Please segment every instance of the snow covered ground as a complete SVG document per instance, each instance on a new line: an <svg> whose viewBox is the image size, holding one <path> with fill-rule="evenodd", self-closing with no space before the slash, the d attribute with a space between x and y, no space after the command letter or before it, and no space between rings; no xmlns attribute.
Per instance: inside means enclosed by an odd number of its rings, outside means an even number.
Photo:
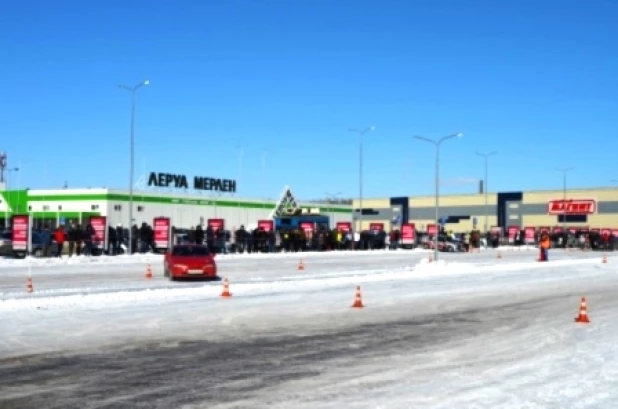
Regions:
<svg viewBox="0 0 618 409"><path fill-rule="evenodd" d="M218 256L219 274L230 279L232 298L220 298L221 282L170 282L162 277L162 257L156 255L42 260L0 260L0 408L12 408L482 408L618 408L618 258L610 253L603 264L602 253L551 251L549 263L536 263L536 249L500 249L471 254L441 254L440 262L428 263L429 251L390 251ZM581 296L587 296L591 324L574 324ZM351 309L357 284L361 286L365 309ZM24 284L30 274L36 292L27 295ZM150 281L143 277L149 263L155 276ZM296 269L302 255L305 271Z"/></svg>

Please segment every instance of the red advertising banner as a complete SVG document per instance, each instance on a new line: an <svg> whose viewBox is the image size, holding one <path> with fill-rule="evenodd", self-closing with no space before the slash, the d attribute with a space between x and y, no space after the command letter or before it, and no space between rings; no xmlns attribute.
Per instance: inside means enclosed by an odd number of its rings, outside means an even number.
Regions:
<svg viewBox="0 0 618 409"><path fill-rule="evenodd" d="M514 243L516 238L517 234L520 230L519 226L510 226L507 228L508 238L508 239L510 243Z"/></svg>
<svg viewBox="0 0 618 409"><path fill-rule="evenodd" d="M219 229L225 230L225 220L220 218L215 218L217 219L208 219L207 223L208 223L209 228L210 226L214 232Z"/></svg>
<svg viewBox="0 0 618 409"><path fill-rule="evenodd" d="M612 235L616 237L617 239L618 237L618 229L612 229Z"/></svg>
<svg viewBox="0 0 618 409"><path fill-rule="evenodd" d="M543 226L539 228L539 232L542 233L549 233L551 229L549 229L551 228L547 226Z"/></svg>
<svg viewBox="0 0 618 409"><path fill-rule="evenodd" d="M107 248L107 221L106 216L91 216L89 222L92 227L93 231L92 242L92 248L102 250Z"/></svg>
<svg viewBox="0 0 618 409"><path fill-rule="evenodd" d="M549 200L547 211L549 215L585 215L597 213L597 203L595 199L569 199L565 200L561 199L562 200Z"/></svg>
<svg viewBox="0 0 618 409"><path fill-rule="evenodd" d="M501 236L502 234L502 228L498 226L492 226L490 230L492 232L490 233L496 234Z"/></svg>
<svg viewBox="0 0 618 409"><path fill-rule="evenodd" d="M571 234L575 234L579 229L576 227L569 227L568 230Z"/></svg>
<svg viewBox="0 0 618 409"><path fill-rule="evenodd" d="M430 236L435 236L437 233L437 225L435 224L428 224L427 227L427 234Z"/></svg>
<svg viewBox="0 0 618 409"><path fill-rule="evenodd" d="M563 229L564 228L560 227L557 226L553 228L553 233L559 234L563 233Z"/></svg>
<svg viewBox="0 0 618 409"><path fill-rule="evenodd" d="M347 233L347 232L351 231L352 227L352 223L350 222L337 222L336 225L336 229L339 231Z"/></svg>
<svg viewBox="0 0 618 409"><path fill-rule="evenodd" d="M601 228L601 235L604 236L608 236L612 234L612 233L611 229L607 228L603 228L602 230Z"/></svg>
<svg viewBox="0 0 618 409"><path fill-rule="evenodd" d="M158 217L153 219L154 243L155 248L160 249L167 249L170 247L171 239L171 222L170 218L164 217Z"/></svg>
<svg viewBox="0 0 618 409"><path fill-rule="evenodd" d="M401 225L401 244L406 245L412 245L416 243L416 235L415 224L413 223L405 223Z"/></svg>
<svg viewBox="0 0 618 409"><path fill-rule="evenodd" d="M590 229L589 231L589 226L584 226L577 228L579 231L585 234L589 233Z"/></svg>
<svg viewBox="0 0 618 409"><path fill-rule="evenodd" d="M29 247L30 227L30 215L12 215L12 247L13 251L28 251Z"/></svg>
<svg viewBox="0 0 618 409"><path fill-rule="evenodd" d="M524 228L525 242L528 243L534 243L535 241L535 235L536 231L535 227L526 227Z"/></svg>
<svg viewBox="0 0 618 409"><path fill-rule="evenodd" d="M314 222L313 222L303 221L305 222L300 222L299 225L300 228L307 233L308 232L313 232L314 230Z"/></svg>
<svg viewBox="0 0 618 409"><path fill-rule="evenodd" d="M268 232L272 231L274 227L274 223L273 220L258 220L257 225L258 230L263 230Z"/></svg>
<svg viewBox="0 0 618 409"><path fill-rule="evenodd" d="M382 231L384 230L384 223L380 223L374 222L376 223L370 223L369 226L369 230L373 230Z"/></svg>

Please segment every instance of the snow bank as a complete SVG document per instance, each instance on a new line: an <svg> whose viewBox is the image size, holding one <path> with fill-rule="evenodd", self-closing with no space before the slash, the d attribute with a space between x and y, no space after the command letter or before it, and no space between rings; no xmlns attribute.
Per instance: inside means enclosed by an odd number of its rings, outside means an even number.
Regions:
<svg viewBox="0 0 618 409"><path fill-rule="evenodd" d="M109 256L104 255L95 257L77 256L72 257L64 256L60 258L41 258L27 257L23 259L10 259L8 258L0 259L0 268L10 266L49 266L71 264L137 264L161 262L164 259L162 254L144 254ZM255 259L298 258L309 259L318 257L322 258L331 257L351 256L360 257L396 255L400 256L404 253L426 253L431 251L422 249L404 250L380 250L358 251L302 252L276 253L254 253L232 254L221 254L216 256L216 260L232 260L241 259L251 260Z"/></svg>

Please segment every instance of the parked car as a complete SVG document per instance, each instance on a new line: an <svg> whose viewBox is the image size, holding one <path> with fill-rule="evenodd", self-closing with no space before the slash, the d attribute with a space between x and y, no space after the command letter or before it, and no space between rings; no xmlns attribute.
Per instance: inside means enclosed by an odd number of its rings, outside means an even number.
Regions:
<svg viewBox="0 0 618 409"><path fill-rule="evenodd" d="M23 251L13 251L12 235L12 231L5 231L0 233L0 257L10 257L23 258L27 256L27 252ZM32 256L37 257L44 257L44 244L45 244L40 231L32 231ZM56 249L56 243L52 242L49 248L49 252L48 256L52 256L55 255Z"/></svg>
<svg viewBox="0 0 618 409"><path fill-rule="evenodd" d="M13 254L12 247L12 232L10 231L3 231L1 232L0 233L0 257L5 257L10 256Z"/></svg>
<svg viewBox="0 0 618 409"><path fill-rule="evenodd" d="M45 244L41 232L37 231L32 231L32 255L35 257L44 257L44 248ZM47 257L51 257L55 255L57 248L56 244L53 240L49 245L48 253Z"/></svg>
<svg viewBox="0 0 618 409"><path fill-rule="evenodd" d="M172 280L183 278L204 278L217 280L220 279L217 275L217 266L214 259L215 255L210 253L207 247L203 245L191 244L176 244L165 254L164 261L164 276Z"/></svg>
<svg viewBox="0 0 618 409"><path fill-rule="evenodd" d="M446 252L459 252L464 251L464 246L460 241L454 240L450 240L443 236L438 236L438 250ZM429 240L427 243L427 248L432 249L434 248L434 240Z"/></svg>

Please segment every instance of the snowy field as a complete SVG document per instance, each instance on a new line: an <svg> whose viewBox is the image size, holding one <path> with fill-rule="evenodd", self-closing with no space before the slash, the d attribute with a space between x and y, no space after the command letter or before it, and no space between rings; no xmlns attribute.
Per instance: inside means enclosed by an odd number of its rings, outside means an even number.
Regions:
<svg viewBox="0 0 618 409"><path fill-rule="evenodd" d="M603 253L551 251L549 263L536 263L537 251L504 249L471 254L442 254L439 262L429 263L427 251L338 252L302 255L305 271L296 270L300 254L218 256L219 275L229 278L232 298L221 298L222 282L171 282L162 277L162 257L155 255L41 260L0 260L0 408L72 409L107 408L253 408L300 409L383 408L471 408L618 408L618 258L610 253L602 264ZM590 325L574 323L582 296L587 296ZM357 284L361 286L365 309L351 309ZM31 276L35 293L25 293L27 275ZM148 263L153 267L154 279L143 278Z"/></svg>

